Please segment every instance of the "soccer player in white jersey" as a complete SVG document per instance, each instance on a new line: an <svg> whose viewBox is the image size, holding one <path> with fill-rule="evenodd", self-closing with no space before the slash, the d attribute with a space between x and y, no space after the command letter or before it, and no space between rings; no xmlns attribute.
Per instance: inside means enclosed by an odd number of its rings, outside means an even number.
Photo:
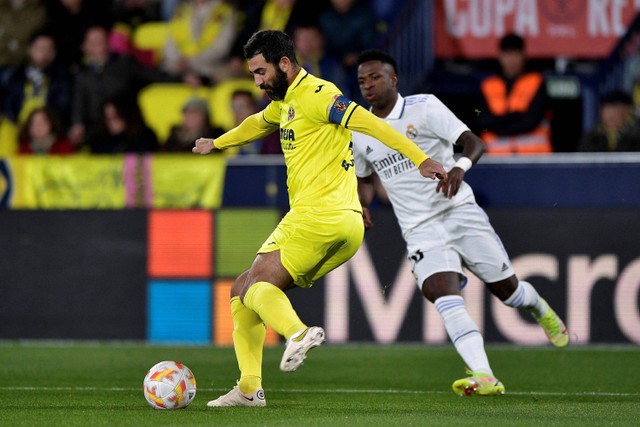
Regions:
<svg viewBox="0 0 640 427"><path fill-rule="evenodd" d="M518 279L499 238L490 224L486 215L476 202L471 187L463 181L465 173L477 162L484 152L483 142L436 97L430 94L421 94L403 97L397 91L396 61L389 55L379 50L368 50L359 55L358 80L362 96L370 105L373 113L413 140L420 148L442 164L448 172L448 181L432 182L421 179L418 169L405 157L369 136L354 132L353 137L359 195L363 208L365 227L370 228L373 224L368 206L373 197L372 176L377 173L391 202L407 245L408 254L418 285L426 299L434 303L443 320L447 332L457 351L468 367L467 377L453 382L453 392L462 395L496 395L505 393L505 387L494 375L485 352L483 338L478 327L468 313L460 291L466 283L462 267L466 267L483 281L491 292L507 306L529 310L555 346L562 347L568 344L568 332L562 321L530 283ZM457 162L454 158L454 144L462 147L462 156Z"/></svg>

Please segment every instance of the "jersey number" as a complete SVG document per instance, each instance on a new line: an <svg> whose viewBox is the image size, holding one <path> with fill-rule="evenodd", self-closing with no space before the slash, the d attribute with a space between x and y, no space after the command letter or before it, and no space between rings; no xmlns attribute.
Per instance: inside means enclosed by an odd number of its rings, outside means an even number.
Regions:
<svg viewBox="0 0 640 427"><path fill-rule="evenodd" d="M352 158L350 162L348 162L345 160L342 161L342 167L346 170L344 171L348 171L351 166L352 168L355 164L354 158L353 160Z"/></svg>
<svg viewBox="0 0 640 427"><path fill-rule="evenodd" d="M424 254L421 250L417 250L416 252L409 256L409 259L412 260L414 264L420 261L424 258Z"/></svg>
<svg viewBox="0 0 640 427"><path fill-rule="evenodd" d="M348 171L350 167L354 167L355 163L354 157L353 154L353 142L350 142L349 149L350 157L351 157L350 161L344 160L343 159L341 166L346 170L344 171Z"/></svg>

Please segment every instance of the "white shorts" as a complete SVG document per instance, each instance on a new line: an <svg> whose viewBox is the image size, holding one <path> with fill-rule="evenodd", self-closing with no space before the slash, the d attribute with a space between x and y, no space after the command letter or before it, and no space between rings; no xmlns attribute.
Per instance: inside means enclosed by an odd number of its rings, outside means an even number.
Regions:
<svg viewBox="0 0 640 427"><path fill-rule="evenodd" d="M515 274L507 254L498 236L491 225L485 212L475 203L467 203L448 210L413 229L407 237L408 255L417 284L420 289L427 278L438 272L455 272L463 275L464 266L485 283L493 283L507 278ZM463 285L467 284L465 278Z"/></svg>

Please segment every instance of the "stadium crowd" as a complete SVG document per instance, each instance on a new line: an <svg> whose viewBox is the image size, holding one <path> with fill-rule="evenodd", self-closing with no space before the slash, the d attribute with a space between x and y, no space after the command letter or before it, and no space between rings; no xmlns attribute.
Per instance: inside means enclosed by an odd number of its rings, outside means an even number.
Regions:
<svg viewBox="0 0 640 427"><path fill-rule="evenodd" d="M295 37L301 61L312 74L336 81L348 96L358 99L355 59L359 51L376 45L385 28L385 21L376 10L376 2L367 0L326 0L310 2L291 0L119 0L101 1L75 0L2 0L0 7L0 154L29 153L44 154L186 151L184 138L197 130L186 131L187 122L199 121L197 111L207 113L209 119L197 126L215 133L233 126L237 115L234 106L248 93L253 95L258 109L269 101L258 91L247 91L247 82L251 82L242 53L242 45L258 29L284 29ZM182 87L179 101L155 104L153 109L139 100L142 89L154 84L169 84ZM178 105L172 117L180 118L177 123L169 123L165 133L152 124L158 109L169 108ZM253 144L246 153L279 153L271 140L262 144ZM226 85L225 96L212 98L213 89ZM215 116L221 105L229 123Z"/></svg>
<svg viewBox="0 0 640 427"><path fill-rule="evenodd" d="M378 46L392 20L393 0L321 0L310 2L295 0L0 0L0 156L18 153L54 154L189 151L188 141L199 129L214 137L238 123L240 101L257 111L268 103L268 98L254 87L241 51L249 36L259 29L285 30L294 40L300 64L314 75L336 83L347 97L363 104L357 82L356 57L363 50ZM498 59L502 71L480 83L478 93L482 99L476 123L490 154L541 154L553 152L544 74L528 68L523 39L510 33L502 40ZM640 126L637 115L631 113L627 94L604 94L599 123L566 151L640 151L640 140L633 138ZM281 154L276 135L227 154ZM529 99L511 109L514 99ZM197 119L197 111L208 116L207 120ZM254 100L248 102L246 94L253 95Z"/></svg>

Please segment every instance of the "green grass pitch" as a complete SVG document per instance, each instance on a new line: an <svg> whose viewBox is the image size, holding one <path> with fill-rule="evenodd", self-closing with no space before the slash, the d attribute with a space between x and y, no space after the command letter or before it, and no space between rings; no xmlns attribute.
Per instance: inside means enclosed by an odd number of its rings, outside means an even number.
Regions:
<svg viewBox="0 0 640 427"><path fill-rule="evenodd" d="M506 386L507 395L487 398L463 398L452 394L451 383L464 375L464 366L452 346L433 347L421 345L324 345L312 351L305 363L297 372L285 374L277 370L283 347L265 349L263 381L268 407L207 409L206 402L226 392L234 384L238 374L233 349L202 346L156 346L134 343L90 343L0 342L0 426L359 426L451 426L462 425L485 426L640 426L640 347L588 346L562 349L488 345L487 349L494 371ZM190 367L195 374L198 388L194 402L185 410L159 411L148 406L141 391L142 379L152 365L161 360L178 360Z"/></svg>

